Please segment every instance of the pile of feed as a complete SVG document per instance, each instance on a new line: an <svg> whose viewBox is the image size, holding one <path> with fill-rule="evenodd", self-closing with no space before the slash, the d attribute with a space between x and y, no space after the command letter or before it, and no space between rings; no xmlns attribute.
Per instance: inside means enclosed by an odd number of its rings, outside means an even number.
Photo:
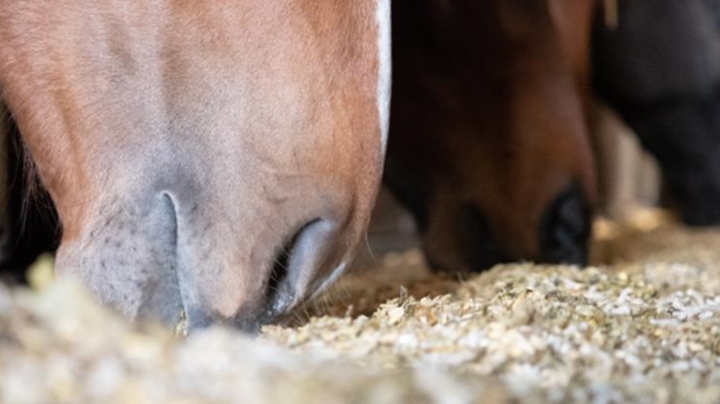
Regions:
<svg viewBox="0 0 720 404"><path fill-rule="evenodd" d="M527 265L505 265L478 276L463 280L429 274L418 252L392 254L380 259L377 269L347 277L324 298L299 312L288 325L266 327L259 339L249 339L230 330L213 329L184 341L169 331L153 325L133 326L97 305L73 284L55 283L40 293L0 288L0 403L94 402L116 403L369 403L574 402L615 403L720 402L720 232L692 232L675 228L663 228L648 232L624 231L598 242L595 252L610 265L584 269Z"/></svg>

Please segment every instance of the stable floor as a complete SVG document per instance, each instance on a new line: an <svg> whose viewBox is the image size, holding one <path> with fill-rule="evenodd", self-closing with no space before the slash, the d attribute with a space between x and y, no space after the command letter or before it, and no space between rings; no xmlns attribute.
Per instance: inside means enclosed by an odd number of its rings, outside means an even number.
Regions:
<svg viewBox="0 0 720 404"><path fill-rule="evenodd" d="M595 260L605 264L585 269L524 264L502 266L468 279L430 274L419 252L390 253L378 258L373 267L348 275L323 298L298 311L284 326L268 326L255 341L229 330L215 329L183 341L169 331L153 325L132 326L95 304L74 285L56 282L40 293L0 288L0 403L91 402L118 403L390 403L615 402L668 403L673 402L720 403L720 231L691 231L668 224L640 222L627 225L600 223L594 250Z"/></svg>

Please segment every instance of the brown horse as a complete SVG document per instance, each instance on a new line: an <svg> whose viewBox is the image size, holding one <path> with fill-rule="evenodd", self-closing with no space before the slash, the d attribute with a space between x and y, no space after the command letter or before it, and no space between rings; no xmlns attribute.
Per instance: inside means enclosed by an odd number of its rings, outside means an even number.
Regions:
<svg viewBox="0 0 720 404"><path fill-rule="evenodd" d="M156 318L172 325L185 309L190 330L220 322L251 330L278 317L326 285L342 271L363 236L380 182L389 104L390 62L390 12L388 0L174 1L0 0L0 87L59 214L64 231L55 267L59 275L77 276L102 300L131 318Z"/></svg>
<svg viewBox="0 0 720 404"><path fill-rule="evenodd" d="M426 256L434 268L465 271L484 269L498 262L513 260L577 263L585 262L595 194L593 163L588 130L589 41L594 0L394 0L393 5L393 35L394 77L390 135L385 180L418 220Z"/></svg>

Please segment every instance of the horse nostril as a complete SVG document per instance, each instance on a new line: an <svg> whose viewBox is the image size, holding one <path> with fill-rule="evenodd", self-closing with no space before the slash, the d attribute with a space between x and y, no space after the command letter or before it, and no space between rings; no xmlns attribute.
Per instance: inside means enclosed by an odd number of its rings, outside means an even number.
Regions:
<svg viewBox="0 0 720 404"><path fill-rule="evenodd" d="M541 220L539 231L539 242L541 250L541 259L546 262L582 265L587 264L588 250L587 244L591 231L591 210L581 189L577 184L573 184L552 201Z"/></svg>
<svg viewBox="0 0 720 404"><path fill-rule="evenodd" d="M315 219L306 223L285 242L277 253L273 263L266 287L265 302L267 306L267 315L272 318L287 310L293 303L298 292L297 287L298 280L302 277L301 273L309 264L303 256L307 254L303 249L303 244L314 243L316 236L316 227L321 227L322 219Z"/></svg>
<svg viewBox="0 0 720 404"><path fill-rule="evenodd" d="M266 302L272 306L276 306L279 300L285 300L281 295L281 288L286 288L285 284L288 277L289 271L290 259L298 240L305 229L314 222L310 222L302 227L284 243L274 260L268 281L266 292ZM288 293L288 290L282 290L283 293Z"/></svg>

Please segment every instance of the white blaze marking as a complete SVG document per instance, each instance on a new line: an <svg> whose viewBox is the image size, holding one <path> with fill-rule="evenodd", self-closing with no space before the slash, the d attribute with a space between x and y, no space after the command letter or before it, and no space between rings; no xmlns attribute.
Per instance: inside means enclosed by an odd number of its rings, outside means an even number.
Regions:
<svg viewBox="0 0 720 404"><path fill-rule="evenodd" d="M380 120L382 151L384 156L386 150L389 127L392 66L391 37L391 0L378 0L378 6L376 16L378 27L378 43L379 59L377 100Z"/></svg>

